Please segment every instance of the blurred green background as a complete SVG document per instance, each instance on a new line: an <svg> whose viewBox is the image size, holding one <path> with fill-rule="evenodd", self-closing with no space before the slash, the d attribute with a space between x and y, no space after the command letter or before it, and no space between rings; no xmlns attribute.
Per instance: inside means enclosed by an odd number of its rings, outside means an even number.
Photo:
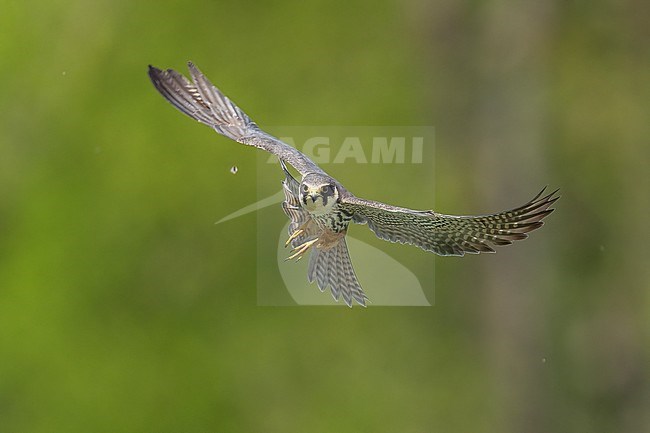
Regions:
<svg viewBox="0 0 650 433"><path fill-rule="evenodd" d="M650 430L650 271L648 265L650 67L647 1L517 1L283 1L277 2L0 0L0 421L0 432L385 432L641 432ZM433 125L436 129L436 210L447 213L480 213L518 205L545 184L562 188L562 198L546 226L527 241L487 256L436 259L436 306L427 308L256 307L255 214L215 226L214 221L256 199L255 151L233 143L177 113L155 92L146 75L147 63L181 70L190 59L262 125ZM416 201L419 178L399 180L415 186L396 198L357 171L340 176L357 194L396 203ZM234 163L241 169L235 177L228 171Z"/></svg>

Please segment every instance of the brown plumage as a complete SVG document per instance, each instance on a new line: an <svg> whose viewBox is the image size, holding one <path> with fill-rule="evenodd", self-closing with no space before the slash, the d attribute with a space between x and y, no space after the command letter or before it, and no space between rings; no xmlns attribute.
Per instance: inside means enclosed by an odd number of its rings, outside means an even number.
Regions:
<svg viewBox="0 0 650 433"><path fill-rule="evenodd" d="M290 258L300 258L311 249L307 280L315 281L322 292L329 287L336 301L341 297L349 307L353 301L365 306L368 299L361 287L354 272L345 240L349 223L366 224L380 239L412 245L443 256L494 252L493 246L509 245L514 241L527 238L528 233L543 226L542 220L554 210L550 207L559 197L556 191L543 196L544 190L527 203L512 210L481 216L452 216L429 211L412 210L356 197L301 152L278 139L264 132L238 107L214 86L193 64L188 63L192 82L171 68L165 71L149 66L149 75L154 86L169 102L186 115L212 128L219 133L240 143L261 149L278 156L285 174L283 185L285 196L283 208L290 220L288 244L292 245L294 251ZM285 162L293 166L303 176L299 181L293 178L285 166Z"/></svg>

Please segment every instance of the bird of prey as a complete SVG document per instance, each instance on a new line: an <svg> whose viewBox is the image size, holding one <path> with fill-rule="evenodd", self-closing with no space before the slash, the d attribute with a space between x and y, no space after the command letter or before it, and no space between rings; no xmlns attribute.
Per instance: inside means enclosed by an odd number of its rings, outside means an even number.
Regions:
<svg viewBox="0 0 650 433"><path fill-rule="evenodd" d="M192 62L188 62L191 81L173 69L162 70L149 65L149 77L159 93L181 112L213 129L220 134L240 143L270 152L279 158L285 177L282 183L285 197L282 207L290 221L287 245L294 247L289 259L298 259L311 250L308 268L308 281L316 281L320 290L324 291L329 287L335 300L341 297L348 306L355 302L365 307L368 300L355 274L349 255L345 237L350 223L365 224L381 239L415 246L442 256L462 256L467 253L494 252L493 246L509 245L514 241L527 238L527 233L542 227L542 220L555 209L549 207L558 199L557 190L544 196L544 189L526 204L507 211L481 216L455 216L442 214L429 210L411 210L357 197L297 149L264 132L236 105L209 81ZM285 164L289 164L301 174L299 181L291 175Z"/></svg>

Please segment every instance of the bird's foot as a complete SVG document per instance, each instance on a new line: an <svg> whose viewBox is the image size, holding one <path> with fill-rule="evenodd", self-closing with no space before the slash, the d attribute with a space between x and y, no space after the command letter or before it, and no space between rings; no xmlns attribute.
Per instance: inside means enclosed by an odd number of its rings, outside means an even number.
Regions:
<svg viewBox="0 0 650 433"><path fill-rule="evenodd" d="M286 259L285 258L286 261L291 260L295 258L297 262L299 260L303 257L303 256L305 252L307 252L309 248L317 242L318 242L318 238L307 241L300 245L294 248L291 255Z"/></svg>
<svg viewBox="0 0 650 433"><path fill-rule="evenodd" d="M304 233L304 230L302 229L298 229L292 233L285 243L285 248L295 239L303 233Z"/></svg>

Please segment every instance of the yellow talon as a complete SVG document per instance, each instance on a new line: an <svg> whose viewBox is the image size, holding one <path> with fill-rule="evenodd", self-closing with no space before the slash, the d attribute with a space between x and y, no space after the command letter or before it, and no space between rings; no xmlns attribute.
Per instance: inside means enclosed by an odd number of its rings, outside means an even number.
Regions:
<svg viewBox="0 0 650 433"><path fill-rule="evenodd" d="M300 234L304 233L304 230L302 229L298 229L292 233L285 243L285 247L286 247L290 244L292 240L296 239Z"/></svg>
<svg viewBox="0 0 650 433"><path fill-rule="evenodd" d="M318 238L311 240L304 243L295 248L293 252L286 260L291 260L297 257L298 261L303 255L312 245L318 241Z"/></svg>

